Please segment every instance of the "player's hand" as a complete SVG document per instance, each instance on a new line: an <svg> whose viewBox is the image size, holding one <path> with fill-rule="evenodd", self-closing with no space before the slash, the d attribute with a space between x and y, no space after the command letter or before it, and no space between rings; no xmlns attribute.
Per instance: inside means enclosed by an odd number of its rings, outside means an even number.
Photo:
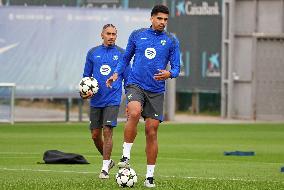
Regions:
<svg viewBox="0 0 284 190"><path fill-rule="evenodd" d="M81 98L84 99L88 99L93 96L93 92L89 91L88 91L87 95L82 95L84 94L80 93Z"/></svg>
<svg viewBox="0 0 284 190"><path fill-rule="evenodd" d="M158 69L159 73L155 74L154 75L154 79L157 80L165 80L171 77L171 73L170 72L166 70L162 70Z"/></svg>
<svg viewBox="0 0 284 190"><path fill-rule="evenodd" d="M119 74L115 73L108 79L107 78L106 85L107 87L112 88L112 86L111 86L113 82L117 80L118 79L118 75Z"/></svg>

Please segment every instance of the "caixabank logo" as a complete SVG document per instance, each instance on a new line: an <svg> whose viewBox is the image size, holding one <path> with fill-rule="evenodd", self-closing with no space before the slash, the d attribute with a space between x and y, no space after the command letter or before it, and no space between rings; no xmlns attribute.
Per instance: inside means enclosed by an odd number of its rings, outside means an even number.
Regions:
<svg viewBox="0 0 284 190"><path fill-rule="evenodd" d="M207 1L200 1L196 2L187 0L188 1L185 0L181 1L172 1L171 10L172 8L172 16L215 16L220 15L221 9L219 4L218 1L213 1L215 2L210 1L210 5Z"/></svg>
<svg viewBox="0 0 284 190"><path fill-rule="evenodd" d="M221 70L219 58L219 52L211 53L209 53L205 51L203 51L202 54L202 77L220 77L221 75Z"/></svg>

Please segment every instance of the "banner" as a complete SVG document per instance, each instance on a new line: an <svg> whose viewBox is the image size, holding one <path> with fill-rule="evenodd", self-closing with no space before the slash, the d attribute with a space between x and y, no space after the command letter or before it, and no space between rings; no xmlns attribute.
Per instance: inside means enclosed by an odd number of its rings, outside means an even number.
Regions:
<svg viewBox="0 0 284 190"><path fill-rule="evenodd" d="M181 56L182 63L181 68L181 74L177 81L177 91L180 92L214 92L212 93L220 92L221 84L221 51L222 29L222 0L179 0L177 1L168 1L168 5L170 9L170 16L168 28L168 31L172 32L177 35L177 36L180 41L182 55Z"/></svg>
<svg viewBox="0 0 284 190"><path fill-rule="evenodd" d="M125 49L130 33L135 29L145 27L149 27L150 23L149 19L150 10L139 10L101 9L51 7L0 7L0 82L12 83L16 83L16 97L25 97L29 98L44 97L78 97L78 93L77 86L82 76L86 55L89 49L102 43L100 35L103 25L108 23L112 23L117 27L118 31L117 45Z"/></svg>

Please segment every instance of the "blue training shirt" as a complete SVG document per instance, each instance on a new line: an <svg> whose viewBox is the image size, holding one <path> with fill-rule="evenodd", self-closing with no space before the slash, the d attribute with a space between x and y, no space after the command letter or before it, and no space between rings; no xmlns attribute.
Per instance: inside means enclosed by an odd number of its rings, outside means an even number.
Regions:
<svg viewBox="0 0 284 190"><path fill-rule="evenodd" d="M115 45L111 46L100 45L91 49L87 54L83 77L93 77L97 80L99 85L99 89L97 93L91 98L90 105L92 107L96 107L100 108L110 106L119 106L121 102L122 88L122 80L124 80L125 85L127 82L129 67L122 73L120 74L118 80L112 83L112 88L108 88L106 85L106 81L113 73L120 59L122 59L123 55L125 51L120 47Z"/></svg>
<svg viewBox="0 0 284 190"><path fill-rule="evenodd" d="M119 63L114 72L118 73L120 75L130 63L132 57L134 56L134 59L132 67L130 74L129 72L128 84L135 84L145 90L155 93L161 93L165 91L165 80L158 81L154 79L154 74L158 73L158 70L165 70L168 63L170 61L171 69L171 78L175 78L178 77L180 70L180 57L179 42L177 38L170 33L163 31L161 32L154 30L150 27L151 28L143 28L132 32L129 38L125 53L122 60L119 61Z"/></svg>

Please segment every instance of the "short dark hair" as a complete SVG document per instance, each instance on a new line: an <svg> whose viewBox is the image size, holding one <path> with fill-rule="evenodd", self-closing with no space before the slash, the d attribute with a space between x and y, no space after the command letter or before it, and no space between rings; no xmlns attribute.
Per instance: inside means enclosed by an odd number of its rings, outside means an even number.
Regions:
<svg viewBox="0 0 284 190"><path fill-rule="evenodd" d="M155 5L152 10L151 12L151 16L156 15L159 13L162 13L169 14L169 10L167 6L161 4L159 5Z"/></svg>
<svg viewBox="0 0 284 190"><path fill-rule="evenodd" d="M112 24L106 24L104 25L102 30L104 30L109 27L115 28L116 30L116 27Z"/></svg>

